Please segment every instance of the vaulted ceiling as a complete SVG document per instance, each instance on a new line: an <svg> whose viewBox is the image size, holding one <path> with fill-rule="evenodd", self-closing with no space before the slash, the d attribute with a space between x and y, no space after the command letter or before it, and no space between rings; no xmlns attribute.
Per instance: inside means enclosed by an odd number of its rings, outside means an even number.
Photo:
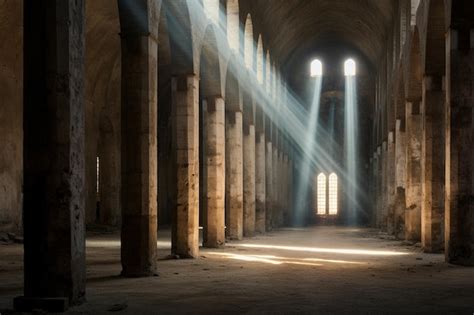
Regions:
<svg viewBox="0 0 474 315"><path fill-rule="evenodd" d="M344 46L360 52L372 65L376 65L381 55L394 12L397 10L398 1L394 0L249 0L241 0L241 9L251 13L255 20L259 22L266 36L268 46L274 55L283 65L293 59L300 59L313 51L316 46L333 45Z"/></svg>

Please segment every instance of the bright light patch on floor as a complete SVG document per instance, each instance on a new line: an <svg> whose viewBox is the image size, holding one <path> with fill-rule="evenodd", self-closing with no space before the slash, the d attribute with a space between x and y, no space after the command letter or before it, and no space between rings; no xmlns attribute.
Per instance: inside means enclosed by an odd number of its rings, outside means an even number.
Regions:
<svg viewBox="0 0 474 315"><path fill-rule="evenodd" d="M349 59L345 61L344 68L345 76L355 76L356 74L356 64L354 60L353 59Z"/></svg>
<svg viewBox="0 0 474 315"><path fill-rule="evenodd" d="M287 258L279 258L274 256L256 255L246 255L227 253L209 253L207 254L219 256L223 258L249 262L256 262L269 264L274 265L290 264L294 265L315 266L322 266L322 264L304 261L305 260L288 258L288 260L284 260Z"/></svg>
<svg viewBox="0 0 474 315"><path fill-rule="evenodd" d="M330 248L308 247L282 246L274 245L252 244L235 244L234 246L247 248L270 249L307 252L320 253L347 254L352 255L382 256L394 256L407 255L407 253L391 251L366 250L360 249L340 249Z"/></svg>
<svg viewBox="0 0 474 315"><path fill-rule="evenodd" d="M311 76L312 77L322 76L323 74L322 64L320 60L316 59L311 62L310 70Z"/></svg>

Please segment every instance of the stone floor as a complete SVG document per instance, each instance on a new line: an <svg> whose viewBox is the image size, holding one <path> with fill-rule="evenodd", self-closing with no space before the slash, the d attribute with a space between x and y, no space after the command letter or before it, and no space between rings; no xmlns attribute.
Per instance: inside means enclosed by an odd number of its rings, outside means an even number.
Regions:
<svg viewBox="0 0 474 315"><path fill-rule="evenodd" d="M69 314L106 314L112 311L122 314L207 313L281 313L296 312L319 313L474 313L474 269L445 264L442 255L424 254L416 247L405 245L401 242L390 240L373 230L338 227L319 227L303 229L286 229L238 242L229 243L224 250L201 250L201 258L193 260L166 259L169 253L169 231L160 232L158 245L160 257L158 278L126 279L117 276L120 272L120 253L118 236L113 234L89 236L87 242L87 259L88 265L87 304L70 309ZM0 245L0 310L10 309L13 297L22 293L21 245ZM9 312L0 311L2 315Z"/></svg>

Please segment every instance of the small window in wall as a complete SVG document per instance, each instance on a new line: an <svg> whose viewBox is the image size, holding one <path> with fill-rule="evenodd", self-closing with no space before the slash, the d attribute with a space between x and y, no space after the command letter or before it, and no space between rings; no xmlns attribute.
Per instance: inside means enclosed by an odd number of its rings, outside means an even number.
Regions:
<svg viewBox="0 0 474 315"><path fill-rule="evenodd" d="M329 194L328 192L329 200L329 215L337 215L338 211L338 178L336 174L332 173L329 177Z"/></svg>
<svg viewBox="0 0 474 315"><path fill-rule="evenodd" d="M320 173L317 178L317 214L320 215L325 215L326 213L326 175L322 173Z"/></svg>

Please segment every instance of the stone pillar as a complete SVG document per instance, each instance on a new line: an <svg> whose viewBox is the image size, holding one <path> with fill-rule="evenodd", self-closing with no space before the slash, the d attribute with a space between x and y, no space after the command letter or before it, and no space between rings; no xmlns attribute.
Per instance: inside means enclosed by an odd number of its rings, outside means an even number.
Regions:
<svg viewBox="0 0 474 315"><path fill-rule="evenodd" d="M395 145L394 132L390 131L388 135L387 148L387 176L386 180L387 190L387 207L388 212L387 223L387 232L390 234L394 234L395 218L395 198L396 194L395 183L396 178L395 173L395 167L396 169L395 160Z"/></svg>
<svg viewBox="0 0 474 315"><path fill-rule="evenodd" d="M376 192L377 198L377 203L376 201L377 206L376 225L377 228L382 228L383 222L383 203L382 182L382 146L379 145L377 148L377 161L376 165L377 167L376 186L377 194Z"/></svg>
<svg viewBox="0 0 474 315"><path fill-rule="evenodd" d="M283 226L284 218L285 207L284 204L284 180L284 161L283 146L281 143L281 146L278 157L279 168L278 181L278 186L279 206L279 210L278 223L281 228Z"/></svg>
<svg viewBox="0 0 474 315"><path fill-rule="evenodd" d="M294 185L293 183L294 179L293 174L294 166L292 150L290 150L289 163L288 167L289 167L288 193L289 216L288 221L291 226L293 222L294 213L295 209L294 208Z"/></svg>
<svg viewBox="0 0 474 315"><path fill-rule="evenodd" d="M420 113L420 106L419 102L407 102L406 121L407 153L407 162L406 201L405 224L405 236L406 240L416 242L421 241L421 206L422 198L421 175L421 155L422 121Z"/></svg>
<svg viewBox="0 0 474 315"><path fill-rule="evenodd" d="M244 151L244 186L244 193L243 197L244 201L244 236L252 236L255 234L256 218L256 183L255 174L256 170L255 133L255 125L244 126L244 143L243 147Z"/></svg>
<svg viewBox="0 0 474 315"><path fill-rule="evenodd" d="M203 246L210 248L222 247L225 243L225 224L226 220L225 205L226 152L225 125L225 104L223 99L219 97L217 98L209 98L203 101L204 110L205 116L203 124L205 129L205 137L204 141L205 145L205 173L201 175L205 177L205 187L203 188L206 193L204 197L203 212L204 219Z"/></svg>
<svg viewBox="0 0 474 315"><path fill-rule="evenodd" d="M284 202L284 224L285 226L289 226L290 222L290 188L289 181L290 177L289 170L289 158L287 154L285 154L284 157L284 169L283 167L284 173L284 177L282 194L282 198Z"/></svg>
<svg viewBox="0 0 474 315"><path fill-rule="evenodd" d="M425 252L441 252L444 248L444 215L445 175L444 160L445 156L444 147L444 108L445 98L442 86L443 77L424 77L423 84L423 94L422 113L423 121L422 150L422 190L423 194L422 207L422 232L421 234L422 246Z"/></svg>
<svg viewBox="0 0 474 315"><path fill-rule="evenodd" d="M225 201L226 211L226 236L230 239L237 240L241 240L243 236L243 219L244 215L243 202L243 127L242 112L228 112L226 115L226 130L225 134L226 142L226 179L225 183L226 195Z"/></svg>
<svg viewBox="0 0 474 315"><path fill-rule="evenodd" d="M24 203L24 297L19 297L14 300L14 306L17 311L26 312L38 309L55 312L64 312L70 304L79 304L85 300L86 263L85 258L85 175L84 144L85 135L84 120L84 96L85 0L51 0L47 4L43 1L24 1L24 8Z"/></svg>
<svg viewBox="0 0 474 315"><path fill-rule="evenodd" d="M132 277L152 276L156 273L157 251L157 78L157 44L156 37L146 33L140 34L123 28L121 33L122 49L122 144L121 148L122 164L122 216L121 249L122 275Z"/></svg>
<svg viewBox="0 0 474 315"><path fill-rule="evenodd" d="M268 136L266 146L266 159L265 163L266 171L266 175L265 173L266 179L265 181L266 185L266 201L265 214L266 218L265 231L271 231L272 229L273 213L274 209L273 204L273 147L270 136L269 138Z"/></svg>
<svg viewBox="0 0 474 315"><path fill-rule="evenodd" d="M372 199L373 203L372 224L373 227L378 227L378 216L379 218L378 211L379 211L378 204L378 185L377 187L378 179L378 157L377 150L375 150L373 154L373 158L372 161L373 165L372 174L372 188L373 194Z"/></svg>
<svg viewBox="0 0 474 315"><path fill-rule="evenodd" d="M396 122L396 135L395 152L396 158L395 162L396 166L395 176L396 180L396 193L394 211L394 235L399 239L405 239L405 216L406 202L405 198L406 176L406 163L407 151L405 129L405 120L398 119Z"/></svg>
<svg viewBox="0 0 474 315"><path fill-rule="evenodd" d="M474 68L474 31L450 29L447 34L446 89L446 175L445 226L445 248L446 260L450 263L465 265L474 265L474 221L473 184L472 175L474 170L472 137L473 127L473 106L474 102L473 95L474 80L473 76Z"/></svg>
<svg viewBox="0 0 474 315"><path fill-rule="evenodd" d="M272 219L272 228L276 228L279 227L279 217L281 208L280 207L280 202L278 190L279 178L279 173L280 169L278 155L279 157L279 150L278 145L276 140L273 147L272 146L273 151L272 164L273 165L272 172L272 193L273 199L272 197L273 202Z"/></svg>
<svg viewBox="0 0 474 315"><path fill-rule="evenodd" d="M388 215L387 194L388 193L387 184L387 141L383 141L381 149L381 179L380 183L381 195L381 229L385 231L387 230Z"/></svg>
<svg viewBox="0 0 474 315"><path fill-rule="evenodd" d="M266 214L265 216L266 208L266 174L265 147L266 143L265 138L265 134L263 131L258 133L256 137L255 150L256 159L255 166L255 180L256 202L256 216L255 229L257 233L264 233L266 224Z"/></svg>
<svg viewBox="0 0 474 315"><path fill-rule="evenodd" d="M172 215L172 252L177 255L184 258L189 257L197 257L199 253L199 144L199 79L195 74L188 75L176 76L172 78L172 120L173 130L172 137L173 153L175 161L176 179L176 193L177 199Z"/></svg>

